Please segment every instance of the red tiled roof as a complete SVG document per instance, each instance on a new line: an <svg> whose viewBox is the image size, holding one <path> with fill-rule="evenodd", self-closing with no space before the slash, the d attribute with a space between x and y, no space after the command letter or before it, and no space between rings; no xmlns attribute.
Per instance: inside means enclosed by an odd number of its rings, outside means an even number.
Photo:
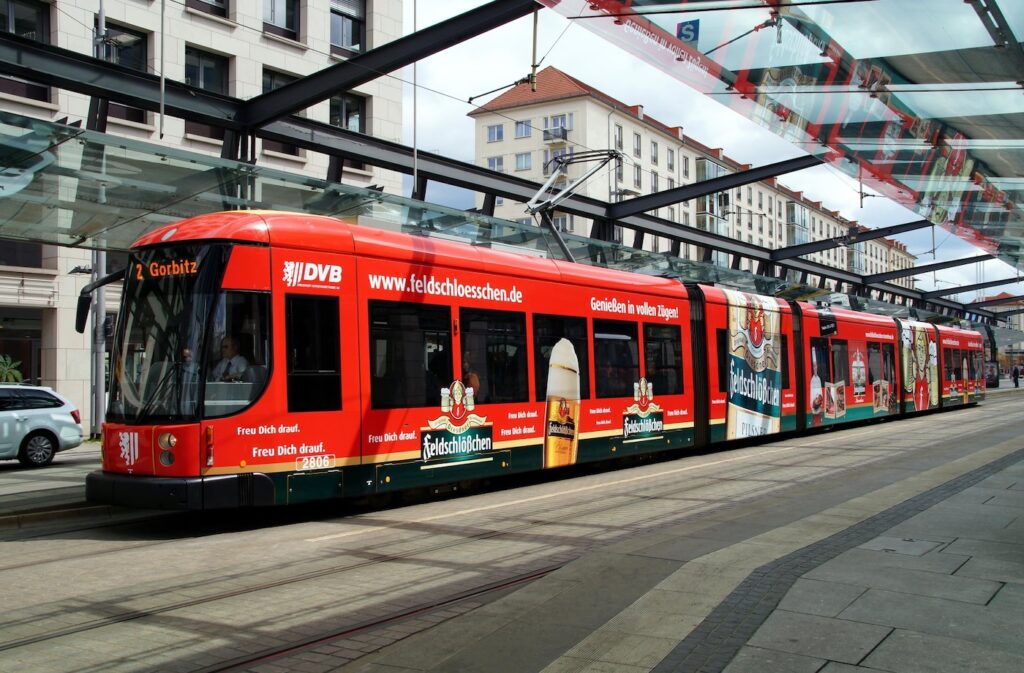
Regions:
<svg viewBox="0 0 1024 673"><path fill-rule="evenodd" d="M548 66L537 73L536 82L536 92L528 82L518 84L468 114L472 116L530 105L587 96L592 97L608 106L619 110L669 135L682 137L681 129L669 126L642 113L642 106L637 105L631 106L575 78L552 66Z"/></svg>
<svg viewBox="0 0 1024 673"><path fill-rule="evenodd" d="M502 93L492 100L468 114L471 116L523 106L590 95L593 90L575 79L554 67L550 66L538 72L536 79L537 91L528 83L521 83Z"/></svg>

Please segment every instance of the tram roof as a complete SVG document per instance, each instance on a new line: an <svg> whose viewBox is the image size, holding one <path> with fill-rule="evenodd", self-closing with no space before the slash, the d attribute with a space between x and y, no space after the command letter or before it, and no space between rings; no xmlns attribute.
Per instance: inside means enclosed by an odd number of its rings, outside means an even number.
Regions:
<svg viewBox="0 0 1024 673"><path fill-rule="evenodd" d="M278 246L284 248L357 255L361 258L385 259L419 265L507 275L521 278L595 286L622 291L637 292L682 298L687 293L680 279L656 276L572 263L548 258L532 257L487 246L468 247L463 243L385 229L366 227L343 219L293 212L254 210L250 211L228 211L203 215L160 227L141 236L137 243L138 247L188 241L213 241L220 240Z"/></svg>

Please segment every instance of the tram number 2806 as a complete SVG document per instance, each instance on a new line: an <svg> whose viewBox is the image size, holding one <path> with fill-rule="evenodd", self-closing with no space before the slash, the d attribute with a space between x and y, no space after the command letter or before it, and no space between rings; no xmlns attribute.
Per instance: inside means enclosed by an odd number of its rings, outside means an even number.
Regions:
<svg viewBox="0 0 1024 673"><path fill-rule="evenodd" d="M323 469L335 467L335 454L324 454L320 455L303 456L296 459L296 471L316 469Z"/></svg>

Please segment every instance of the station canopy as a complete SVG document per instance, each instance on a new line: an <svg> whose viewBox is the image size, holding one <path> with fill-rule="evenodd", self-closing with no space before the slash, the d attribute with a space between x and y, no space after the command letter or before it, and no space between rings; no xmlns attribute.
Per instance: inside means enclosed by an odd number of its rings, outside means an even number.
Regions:
<svg viewBox="0 0 1024 673"><path fill-rule="evenodd" d="M1024 34L1024 3L1019 0L586 0L539 0L543 5L766 128L873 189L1020 270L1024 261Z"/></svg>
<svg viewBox="0 0 1024 673"><path fill-rule="evenodd" d="M671 3L651 0L495 0L471 11L365 53L387 71L544 6L615 43L643 61L716 100L1018 269L1024 264L1024 186L1024 2L1009 0L696 0ZM568 251L579 261L722 283L768 293L779 278L755 276L589 238L566 235L566 249L537 228L266 167L236 157L221 158L0 111L0 237L124 250L145 230L193 215L232 208L270 208L339 216L354 221L557 257ZM178 114L230 129L400 171L413 172L407 149L298 117L280 105L274 114L254 114L259 122L239 129L238 116L258 102L214 97L183 84L168 82L169 107ZM131 105L157 110L157 77L123 72L95 59L2 32L0 72ZM536 186L423 152L420 175L489 195L526 201ZM359 82L374 70L355 63L356 57L302 87L326 97L337 91L323 82ZM855 286L864 279L799 260L789 260L790 268L829 275ZM584 217L609 216L613 205L574 200ZM656 235L666 235L666 224L641 214L627 219ZM703 244L715 248L714 236L692 230Z"/></svg>

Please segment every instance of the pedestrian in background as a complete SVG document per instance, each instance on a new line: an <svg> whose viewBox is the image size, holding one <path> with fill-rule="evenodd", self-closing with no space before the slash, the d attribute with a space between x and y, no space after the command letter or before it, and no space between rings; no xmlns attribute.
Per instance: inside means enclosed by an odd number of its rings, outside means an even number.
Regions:
<svg viewBox="0 0 1024 673"><path fill-rule="evenodd" d="M1018 366L1014 366L1011 374L1013 383L1015 388L1019 388L1020 371Z"/></svg>

